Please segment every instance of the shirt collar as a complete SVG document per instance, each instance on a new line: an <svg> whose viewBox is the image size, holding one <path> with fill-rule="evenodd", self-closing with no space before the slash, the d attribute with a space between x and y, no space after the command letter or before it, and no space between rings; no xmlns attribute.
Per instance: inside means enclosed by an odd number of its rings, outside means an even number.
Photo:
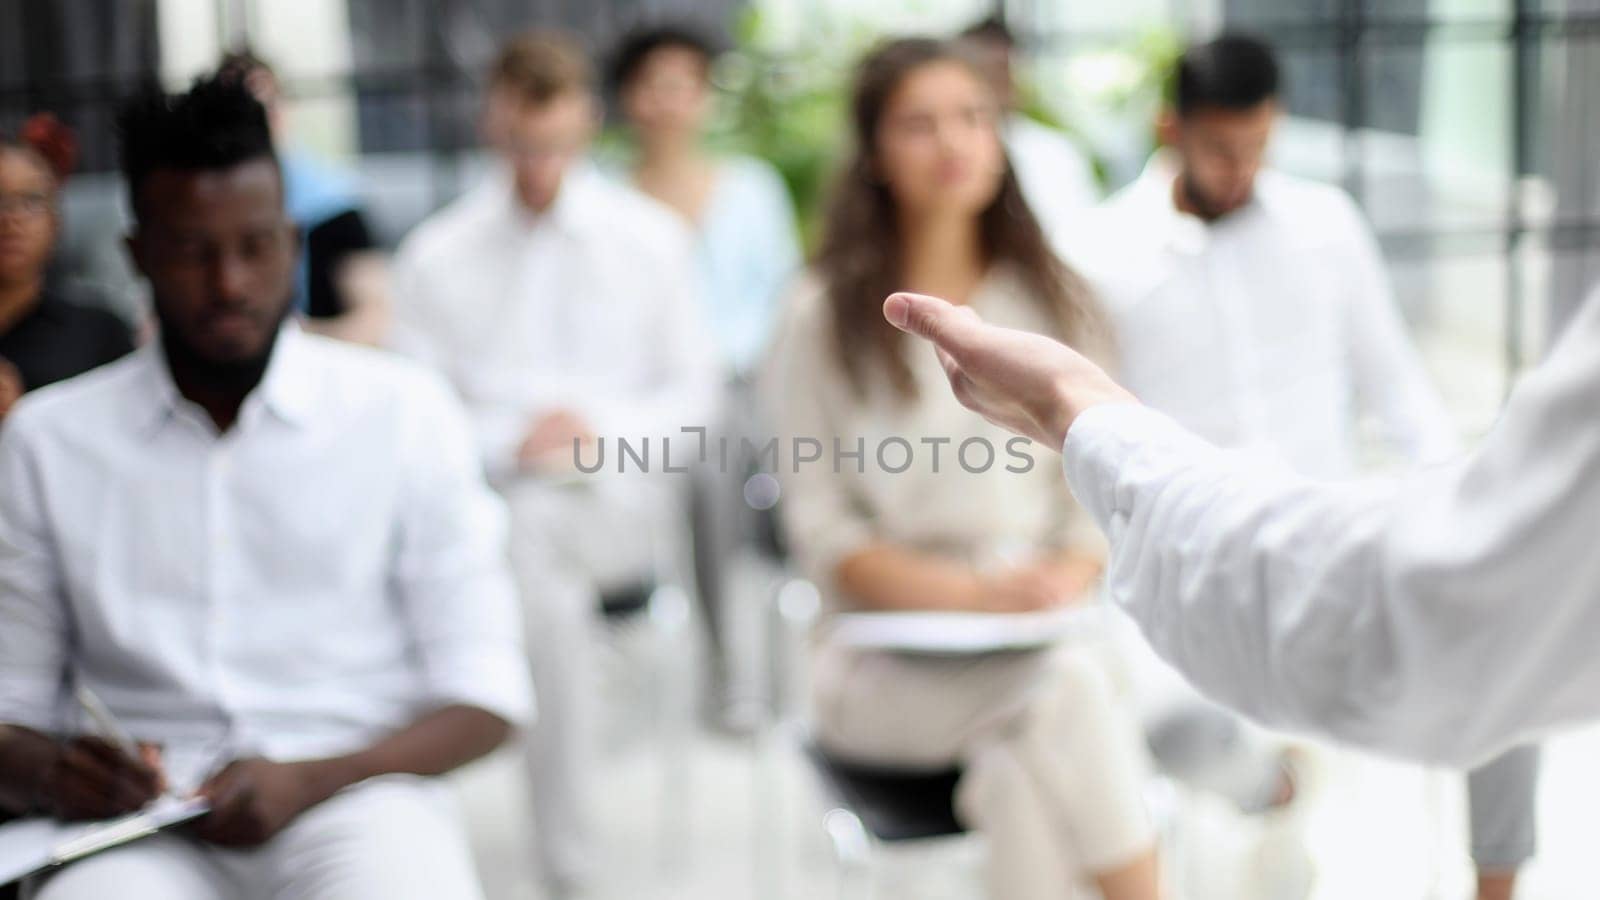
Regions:
<svg viewBox="0 0 1600 900"><path fill-rule="evenodd" d="M1148 222L1156 229L1156 233L1166 247L1176 252L1192 255L1202 252L1211 239L1213 230L1237 218L1266 207L1271 187L1272 173L1264 171L1258 174L1251 198L1246 205L1216 223L1208 223L1196 216L1178 209L1173 200L1174 183L1180 173L1177 159L1171 151L1164 148L1153 153L1134 185L1135 194Z"/></svg>
<svg viewBox="0 0 1600 900"><path fill-rule="evenodd" d="M561 186L551 207L540 213L531 213L517 201L510 171L501 163L496 163L483 186L503 212L527 230L534 231L548 228L557 232L574 236L587 236L598 226L603 226L606 202L594 196L595 180L603 177L592 163L586 160L574 164L564 175Z"/></svg>
<svg viewBox="0 0 1600 900"><path fill-rule="evenodd" d="M239 413L241 423L248 417L252 408L258 406L285 423L299 428L308 424L314 412L318 392L317 378L306 356L306 342L310 340L295 322L289 321L280 329L267 369L260 383L246 398ZM151 433L184 410L194 408L176 389L159 338L138 351L142 374L141 397L148 401L134 407L140 433Z"/></svg>
<svg viewBox="0 0 1600 900"><path fill-rule="evenodd" d="M267 409L287 424L303 427L309 424L315 410L320 390L317 374L307 353L309 343L315 339L306 335L297 322L290 320L281 328L268 369L258 390Z"/></svg>

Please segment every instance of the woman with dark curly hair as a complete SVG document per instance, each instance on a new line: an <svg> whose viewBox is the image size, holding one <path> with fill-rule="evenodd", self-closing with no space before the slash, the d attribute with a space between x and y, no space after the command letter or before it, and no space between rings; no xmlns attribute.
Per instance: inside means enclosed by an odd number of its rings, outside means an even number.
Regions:
<svg viewBox="0 0 1600 900"><path fill-rule="evenodd" d="M133 349L130 328L115 315L103 309L78 303L52 284L47 272L61 228L60 189L75 160L76 148L71 133L52 116L41 114L29 119L15 136L0 134L0 419L23 393L65 379L118 358Z"/></svg>

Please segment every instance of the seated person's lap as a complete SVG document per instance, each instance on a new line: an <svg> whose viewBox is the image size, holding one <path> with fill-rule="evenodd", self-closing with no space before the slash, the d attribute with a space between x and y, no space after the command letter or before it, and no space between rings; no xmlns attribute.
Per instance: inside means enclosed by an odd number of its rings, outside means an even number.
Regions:
<svg viewBox="0 0 1600 900"><path fill-rule="evenodd" d="M445 782L406 776L386 776L350 788L304 814L274 840L254 850L230 850L207 846L178 834L161 834L72 864L46 880L32 900L96 900L110 896L130 900L233 900L247 896L247 884L266 897L284 896L312 900L361 900L365 898L478 898L480 894L453 793Z"/></svg>
<svg viewBox="0 0 1600 900"><path fill-rule="evenodd" d="M544 484L531 478L503 488L511 514L513 555L534 558L546 566L570 571L603 588L618 587L651 575L659 541L664 541L673 508L673 495L661 485L642 479L635 483L624 481L598 486Z"/></svg>
<svg viewBox="0 0 1600 900"><path fill-rule="evenodd" d="M831 646L821 651L815 662L814 709L819 738L830 750L865 761L931 767L953 764L995 733L1011 728L1037 701L1049 699L1051 689L1062 681L1080 678L1099 667L1097 655L1076 647L1059 647L1034 651L990 654L967 658L920 657Z"/></svg>

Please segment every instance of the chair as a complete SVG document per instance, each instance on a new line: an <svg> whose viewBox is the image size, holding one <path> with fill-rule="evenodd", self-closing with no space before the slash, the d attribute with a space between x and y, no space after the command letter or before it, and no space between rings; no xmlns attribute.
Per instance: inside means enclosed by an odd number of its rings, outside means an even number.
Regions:
<svg viewBox="0 0 1600 900"><path fill-rule="evenodd" d="M930 771L914 771L861 763L830 754L812 739L803 742L803 752L821 784L829 805L822 822L840 871L840 897L870 895L873 860L882 846L962 837L968 830L957 818L953 798L962 773L960 767Z"/></svg>
<svg viewBox="0 0 1600 900"><path fill-rule="evenodd" d="M619 624L627 621L648 610L650 606L652 595L656 588L653 584L642 582L602 593L601 608L603 617L610 623Z"/></svg>
<svg viewBox="0 0 1600 900"><path fill-rule="evenodd" d="M830 754L809 736L801 720L807 679L804 641L821 611L821 597L816 585L787 571L788 554L777 518L767 515L757 536L763 549L780 570L766 598L765 681L768 721L758 742L758 754L764 758L770 774L783 754L799 749L821 790L825 808L821 823L840 873L838 897L871 897L875 864L885 851L941 841L958 841L969 833L955 813L955 791L963 773L959 766L931 772L865 764ZM1145 786L1145 799L1162 839L1164 879L1176 896L1182 896L1181 858L1188 851L1179 830L1182 793L1170 780L1158 776ZM777 815L778 787L769 783L761 788L771 825Z"/></svg>
<svg viewBox="0 0 1600 900"><path fill-rule="evenodd" d="M832 754L807 734L800 715L808 675L804 663L803 641L820 612L821 598L816 586L802 578L790 576L777 579L768 600L767 671L768 730L764 753L775 755L799 749L824 799L823 829L839 872L839 897L871 897L875 865L886 849L961 838L968 833L955 814L954 794L962 774L961 769L911 770L864 763ZM781 536L774 530L764 535L778 558L783 558Z"/></svg>
<svg viewBox="0 0 1600 900"><path fill-rule="evenodd" d="M874 839L889 843L960 835L968 831L955 815L953 796L963 771L959 766L932 771L915 771L855 762L829 753L814 741L806 741L804 753L839 809L855 816Z"/></svg>
<svg viewBox="0 0 1600 900"><path fill-rule="evenodd" d="M665 748L671 763L681 750L675 745L687 740L688 693L690 676L682 670L682 660L692 612L685 589L665 579L641 582L603 591L600 600L600 614L607 636L606 647L610 662L605 668L607 680L621 680L627 693L647 706L638 721L647 721Z"/></svg>
<svg viewBox="0 0 1600 900"><path fill-rule="evenodd" d="M692 722L692 673L684 672L683 659L690 634L693 611L687 590L681 585L680 547L672 539L656 543L654 572L647 579L602 591L599 610L608 636L606 643L612 665L607 667L608 678L623 678L627 692L643 702L648 731L659 747L659 792L658 801L659 867L664 876L676 875L685 867L689 849L683 824L691 798L690 733Z"/></svg>
<svg viewBox="0 0 1600 900"><path fill-rule="evenodd" d="M964 771L958 766L935 771L903 769L863 763L831 754L806 733L799 721L797 697L807 676L800 661L802 638L820 612L820 597L815 586L800 577L781 580L769 598L768 685L771 718L766 753L777 753L782 746L799 747L821 790L826 805L821 824L840 872L838 897L871 897L875 864L885 851L926 842L961 839L969 833L955 812L955 792ZM1166 777L1154 776L1144 788L1144 799L1157 827L1163 849L1163 878L1173 896L1183 896L1183 867L1189 848L1180 827L1185 798L1179 786Z"/></svg>

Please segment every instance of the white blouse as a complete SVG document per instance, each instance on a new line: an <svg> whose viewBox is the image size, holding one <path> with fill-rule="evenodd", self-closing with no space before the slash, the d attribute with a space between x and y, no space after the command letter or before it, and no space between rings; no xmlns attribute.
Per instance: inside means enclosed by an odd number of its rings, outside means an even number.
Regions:
<svg viewBox="0 0 1600 900"><path fill-rule="evenodd" d="M799 285L767 379L782 451L793 450L796 440L817 440L822 458L812 462L780 457L781 508L786 534L802 568L827 593L835 593L834 571L843 558L875 541L949 555L983 567L1069 546L1096 553L1104 544L1061 483L1049 450L995 427L961 406L951 395L943 372L931 350L915 345L906 348L917 391L915 398L901 401L881 370L869 378L864 395L858 396L837 357L830 306L820 282L810 276ZM1020 278L1007 268L996 268L982 283L970 303L989 321L1046 333L1058 331L1047 313L1032 301ZM834 442L846 453L862 450L862 460L836 454Z"/></svg>

